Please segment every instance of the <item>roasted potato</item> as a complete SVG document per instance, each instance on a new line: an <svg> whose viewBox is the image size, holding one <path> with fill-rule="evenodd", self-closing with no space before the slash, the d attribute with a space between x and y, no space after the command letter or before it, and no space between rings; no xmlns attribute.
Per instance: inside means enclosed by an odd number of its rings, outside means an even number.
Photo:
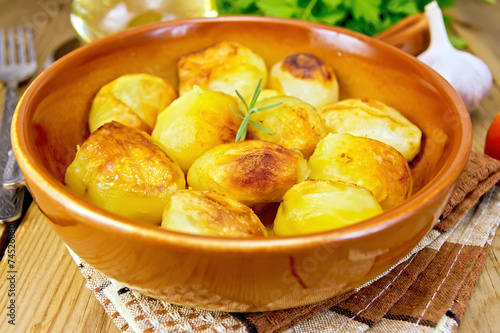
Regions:
<svg viewBox="0 0 500 333"><path fill-rule="evenodd" d="M330 133L319 143L308 163L311 170L310 179L330 179L358 185L371 191L384 210L388 209L400 204L410 196L413 182L410 168L405 158L393 147L376 140L362 137L358 137L345 133Z"/></svg>
<svg viewBox="0 0 500 333"><path fill-rule="evenodd" d="M248 128L249 138L270 141L279 144L288 149L295 149L301 151L306 159L313 153L318 142L327 134L322 120L317 111L309 104L295 97L285 96L268 98L258 105L259 107L277 103L282 103L269 109L265 109L250 116L252 120L274 133L267 133L250 124Z"/></svg>
<svg viewBox="0 0 500 333"><path fill-rule="evenodd" d="M370 191L358 186L338 181L326 180L307 180L292 187L285 195L279 207L274 223L273 231L275 236L289 236L306 234L341 228L373 217L383 212L379 204Z"/></svg>
<svg viewBox="0 0 500 333"><path fill-rule="evenodd" d="M316 56L305 53L297 53L286 56L284 60L278 62L272 66L269 76L269 88L277 90L282 92L286 95L296 97L310 104L316 108L319 108L337 102L339 97L339 87L337 79L333 69Z"/></svg>
<svg viewBox="0 0 500 333"><path fill-rule="evenodd" d="M161 145L156 143L145 133L113 121L105 124L91 134L78 149L74 160L67 169L65 176L66 186L73 192L105 210L125 217L160 225L163 211L169 197L177 190L185 188L185 177L179 166L168 155Z"/></svg>
<svg viewBox="0 0 500 333"><path fill-rule="evenodd" d="M262 87L266 86L268 75L266 66L262 57L248 48L238 43L230 41L224 41L200 51L186 55L180 58L178 62L178 68L180 84L179 91L181 96L192 89L197 85L203 88L223 92L236 97L235 89L247 100L251 98L260 79L262 78Z"/></svg>
<svg viewBox="0 0 500 333"><path fill-rule="evenodd" d="M176 191L170 198L164 210L161 227L166 229L200 235L232 237L248 237L267 236L267 231L265 227L251 209L243 204L227 196L211 191L198 191L191 189Z"/></svg>
<svg viewBox="0 0 500 333"><path fill-rule="evenodd" d="M269 98L280 96L284 96L285 95L281 92L273 89L262 89L258 99L257 106L260 106L259 102L260 103Z"/></svg>
<svg viewBox="0 0 500 333"><path fill-rule="evenodd" d="M231 106L236 109L238 105L235 98L224 93L202 89L197 87L177 99L160 114L152 134L152 137L162 143L167 149L171 155L175 157L185 174L195 159L211 148L217 145L234 141L241 122L231 110Z"/></svg>
<svg viewBox="0 0 500 333"><path fill-rule="evenodd" d="M117 121L125 125L142 130L150 134L155 124L158 114L168 106L171 102L177 98L177 93L173 87L163 79L159 77L147 74L128 74L122 76L103 86L99 91L93 100L88 120L90 132L94 131L104 124L111 121Z"/></svg>
<svg viewBox="0 0 500 333"><path fill-rule="evenodd" d="M287 190L297 183L306 179L309 172L306 161L300 152L288 150L274 143L260 140L249 140L219 145L209 150L197 159L188 171L187 179L189 186L200 191L212 190L229 196L249 206L269 202L279 202Z"/></svg>
<svg viewBox="0 0 500 333"><path fill-rule="evenodd" d="M404 156L407 161L411 161L418 153L420 149L422 133L420 129L406 118L397 110L377 100L366 98L361 99L355 98L350 98L325 107L319 110L320 114L324 121L328 131L334 133L348 133L357 136L367 137L373 139L383 142L394 147Z"/></svg>

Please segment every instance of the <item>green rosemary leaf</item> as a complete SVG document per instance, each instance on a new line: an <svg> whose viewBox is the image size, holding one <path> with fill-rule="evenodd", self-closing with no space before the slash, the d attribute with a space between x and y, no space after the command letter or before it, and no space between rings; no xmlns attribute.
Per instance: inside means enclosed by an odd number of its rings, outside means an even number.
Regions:
<svg viewBox="0 0 500 333"><path fill-rule="evenodd" d="M238 114L234 109L232 105L230 103L230 107L233 113L241 120L245 119L244 118L243 116Z"/></svg>
<svg viewBox="0 0 500 333"><path fill-rule="evenodd" d="M248 129L248 124L244 129L242 133L242 139L241 137L240 141L244 141L246 138L247 133Z"/></svg>
<svg viewBox="0 0 500 333"><path fill-rule="evenodd" d="M249 120L250 120L248 116L246 116L243 120L241 125L236 135L235 141L244 141L246 136L248 124Z"/></svg>
<svg viewBox="0 0 500 333"><path fill-rule="evenodd" d="M266 128L254 121L250 119L249 121L250 123L251 124L260 130L264 131L265 132L270 134L274 134L274 132Z"/></svg>
<svg viewBox="0 0 500 333"><path fill-rule="evenodd" d="M238 105L240 114L234 110L231 105L231 109L235 114L242 122L238 131L236 135L235 141L244 141L247 133L249 124L251 124L260 130L274 135L274 132L262 126L249 118L253 113L257 113L262 110L268 109L281 104L283 102L275 103L261 107L257 108L255 106L258 100L258 98L262 90L261 89L262 78L260 78L249 104L246 101L240 93L236 89L235 91L240 100L238 100ZM243 111L243 105L245 105L246 112Z"/></svg>
<svg viewBox="0 0 500 333"><path fill-rule="evenodd" d="M240 93L236 90L235 91L235 92L240 99L243 103L245 106L246 110L249 110L250 108L247 103L246 101ZM240 102L239 100L238 103ZM240 108L241 110L241 105Z"/></svg>
<svg viewBox="0 0 500 333"><path fill-rule="evenodd" d="M254 107L255 108L251 108L247 111L247 115L250 117L252 114L260 112L259 111L258 109Z"/></svg>
<svg viewBox="0 0 500 333"><path fill-rule="evenodd" d="M240 113L244 118L245 114L243 111L243 108L240 100L236 101L238 102L238 105Z"/></svg>
<svg viewBox="0 0 500 333"><path fill-rule="evenodd" d="M262 78L260 78L257 85L251 100L250 104L250 108L252 108L254 107L261 92L261 88Z"/></svg>
<svg viewBox="0 0 500 333"><path fill-rule="evenodd" d="M275 103L264 106L257 108L257 112L271 108L279 105L283 103L282 102L278 102L276 103Z"/></svg>

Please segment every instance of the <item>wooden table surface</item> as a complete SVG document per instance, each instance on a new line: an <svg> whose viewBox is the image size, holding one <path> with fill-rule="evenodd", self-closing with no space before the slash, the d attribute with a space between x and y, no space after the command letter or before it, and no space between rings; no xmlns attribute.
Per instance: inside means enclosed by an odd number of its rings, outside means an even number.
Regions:
<svg viewBox="0 0 500 333"><path fill-rule="evenodd" d="M16 311L15 326L8 324L7 310L8 294L10 286L7 274L7 259L2 259L0 263L0 332L118 332L118 330L90 291L84 285L85 281L61 240L56 236L35 204L31 203L15 234L15 257L17 273L15 282L16 302ZM471 115L474 128L473 151L483 152L486 132L494 117L500 110L500 2L492 5L480 0L459 0L453 9L445 11L454 18L456 34L468 41L470 51L484 60L492 71L495 82L490 94ZM39 61L43 65L51 51L75 35L69 21L70 0L0 0L0 26L22 23L32 25L36 34L35 42ZM458 332L500 332L500 232L494 240L492 248L483 271L473 293L469 306ZM0 84L0 105L4 104L4 86ZM0 232L6 233L6 227L0 224ZM27 87L20 87L20 93Z"/></svg>

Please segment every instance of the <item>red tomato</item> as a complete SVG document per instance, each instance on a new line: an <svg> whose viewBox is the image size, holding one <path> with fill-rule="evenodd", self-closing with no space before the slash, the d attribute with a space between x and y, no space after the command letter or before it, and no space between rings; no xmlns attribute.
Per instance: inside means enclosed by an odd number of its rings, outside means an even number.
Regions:
<svg viewBox="0 0 500 333"><path fill-rule="evenodd" d="M496 159L500 160L500 111L494 119L488 131L486 136L485 147L485 154Z"/></svg>

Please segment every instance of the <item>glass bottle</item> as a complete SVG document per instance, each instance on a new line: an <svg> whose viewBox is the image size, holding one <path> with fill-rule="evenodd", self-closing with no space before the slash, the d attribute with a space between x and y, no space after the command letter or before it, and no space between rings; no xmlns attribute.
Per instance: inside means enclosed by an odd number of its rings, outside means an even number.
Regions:
<svg viewBox="0 0 500 333"><path fill-rule="evenodd" d="M74 0L72 5L71 22L81 40L86 43L127 28L160 21L191 17L214 17L218 14L216 9L215 0L105 0L101 1L91 0Z"/></svg>

